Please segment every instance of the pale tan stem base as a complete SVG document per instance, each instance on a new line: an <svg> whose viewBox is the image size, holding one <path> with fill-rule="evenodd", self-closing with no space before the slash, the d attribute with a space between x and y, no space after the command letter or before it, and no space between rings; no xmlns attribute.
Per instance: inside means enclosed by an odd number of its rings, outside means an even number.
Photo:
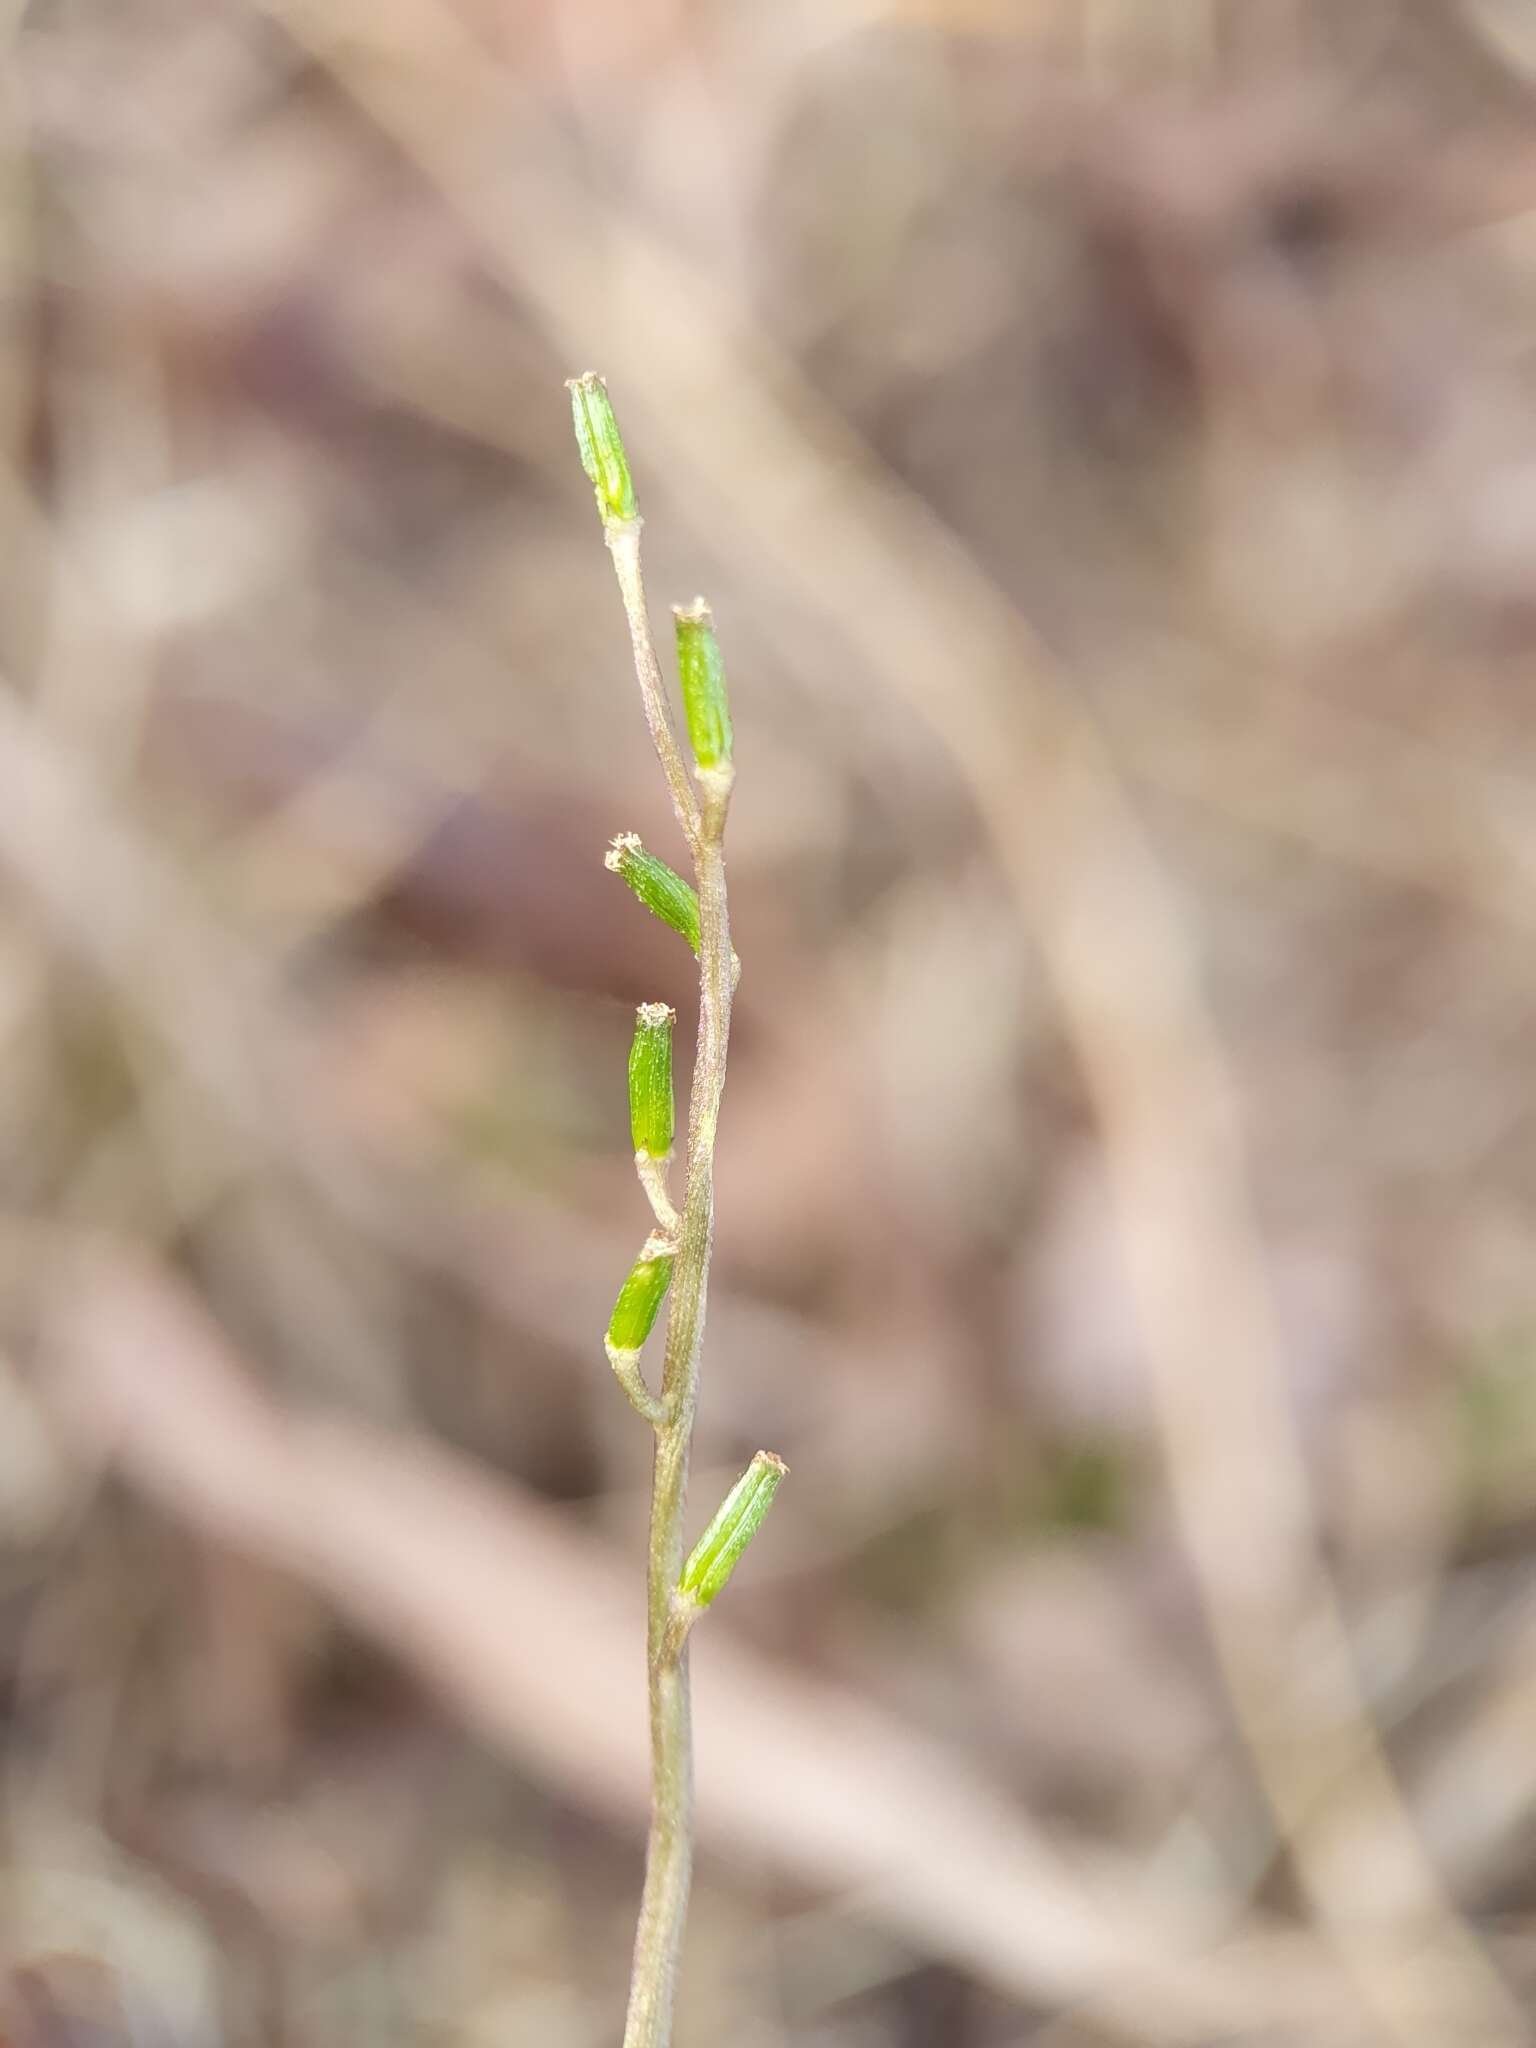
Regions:
<svg viewBox="0 0 1536 2048"><path fill-rule="evenodd" d="M686 1644L673 1656L665 1656L652 1667L650 1682L653 1788L653 1811L623 2048L664 2048L671 2038L675 1982L691 1884L693 1817L691 1718Z"/></svg>

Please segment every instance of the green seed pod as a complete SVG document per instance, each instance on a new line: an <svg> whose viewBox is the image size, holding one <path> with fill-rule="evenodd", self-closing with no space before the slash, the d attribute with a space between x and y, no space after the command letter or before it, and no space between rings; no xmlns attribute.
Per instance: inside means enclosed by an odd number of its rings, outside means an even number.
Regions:
<svg viewBox="0 0 1536 2048"><path fill-rule="evenodd" d="M701 1608L711 1604L726 1584L765 1516L788 1467L774 1453L759 1451L726 1497L684 1565L677 1590Z"/></svg>
<svg viewBox="0 0 1536 2048"><path fill-rule="evenodd" d="M608 1326L606 1341L609 1352L634 1357L643 1348L653 1328L672 1275L675 1254L668 1242L655 1233L648 1239L619 1292Z"/></svg>
<svg viewBox="0 0 1536 2048"><path fill-rule="evenodd" d="M710 774L731 769L732 733L722 659L709 607L702 597L691 606L674 608L677 654L681 691L691 745L700 770Z"/></svg>
<svg viewBox="0 0 1536 2048"><path fill-rule="evenodd" d="M658 918L683 936L696 956L700 949L700 918L697 892L684 878L643 848L637 834L618 834L605 857L605 865L623 879L640 901Z"/></svg>
<svg viewBox="0 0 1536 2048"><path fill-rule="evenodd" d="M594 488L599 511L604 523L635 521L637 509L627 457L604 380L591 372L566 383L571 395L574 427L583 466Z"/></svg>
<svg viewBox="0 0 1536 2048"><path fill-rule="evenodd" d="M672 1037L675 1013L667 1004L644 1004L638 1009L628 1065L629 1100L634 1147L637 1159L667 1160L672 1154L675 1121L672 1056Z"/></svg>

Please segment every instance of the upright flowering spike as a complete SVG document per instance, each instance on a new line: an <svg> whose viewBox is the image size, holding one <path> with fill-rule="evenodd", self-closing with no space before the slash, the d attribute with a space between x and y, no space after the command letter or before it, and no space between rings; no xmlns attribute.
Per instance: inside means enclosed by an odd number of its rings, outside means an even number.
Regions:
<svg viewBox="0 0 1536 2048"><path fill-rule="evenodd" d="M678 615L678 653L693 760L680 740L651 625L641 564L641 522L621 436L602 379L586 374L569 384L580 457L596 497L605 541L622 602L645 720L693 866L691 883L651 856L632 833L615 839L606 861L648 909L684 937L699 960L697 1053L690 1097L685 1189L678 1213L667 1182L675 1119L670 1072L671 1014L660 1004L643 1008L629 1060L630 1103L637 1177L658 1224L620 1290L604 1340L609 1363L628 1400L655 1431L646 1612L653 1797L643 1901L634 1952L623 2048L670 2048L674 1993L692 1866L692 1745L686 1641L691 1626L722 1587L765 1510L784 1468L777 1459L760 1452L678 1577L677 1562L685 1551L686 1486L712 1251L714 1148L722 1101L738 962L731 948L723 843L732 783L731 730L718 649L702 602ZM658 1392L653 1393L641 1368L642 1351L670 1287L672 1302Z"/></svg>
<svg viewBox="0 0 1536 2048"><path fill-rule="evenodd" d="M684 1565L677 1592L698 1609L709 1606L725 1586L768 1511L788 1467L773 1453L759 1450L723 1502Z"/></svg>
<svg viewBox="0 0 1536 2048"><path fill-rule="evenodd" d="M637 1162L649 1161L666 1162L673 1149L675 1113L673 1084L672 1039L675 1012L665 1004L656 1003L639 1006L628 1064L628 1081L633 1140Z"/></svg>
<svg viewBox="0 0 1536 2048"><path fill-rule="evenodd" d="M636 834L623 832L614 839L604 861L609 870L621 876L640 901L663 922L679 933L697 956L700 946L700 924L698 896L691 884L644 848Z"/></svg>
<svg viewBox="0 0 1536 2048"><path fill-rule="evenodd" d="M709 606L701 596L689 607L674 607L678 668L688 733L698 767L703 777L728 778L732 768L732 732L722 659Z"/></svg>
<svg viewBox="0 0 1536 2048"><path fill-rule="evenodd" d="M583 467L594 488L598 509L605 524L635 521L638 513L627 456L604 380L591 372L569 381L575 432Z"/></svg>

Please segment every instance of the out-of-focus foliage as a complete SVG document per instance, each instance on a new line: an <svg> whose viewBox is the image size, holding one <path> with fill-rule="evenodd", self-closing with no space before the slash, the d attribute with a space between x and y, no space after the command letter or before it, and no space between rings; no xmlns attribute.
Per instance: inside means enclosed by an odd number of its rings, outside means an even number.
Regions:
<svg viewBox="0 0 1536 2048"><path fill-rule="evenodd" d="M732 933L743 962L725 1117L696 1498L713 1501L761 1441L795 1477L697 1639L703 1850L677 2048L1020 2048L1027 2042L1519 2043L1536 1993L1536 1395L1536 37L1511 0L1041 0L749 6L744 0L35 0L0 11L0 1675L0 2036L9 2046L612 2043L623 2001L645 1786L624 1732L640 1706L646 1440L603 1361L604 1320L636 1247L624 1062L637 1001L677 1007L679 1077L691 1055L689 954L603 871L618 831L678 861L561 380L597 364L626 419L657 606L707 590L732 664ZM1143 1142L1184 1042L1103 993L1142 947L1183 963L1199 1023L1189 1152ZM1136 830L1138 897L1089 834L1022 891L1009 853L1086 759ZM957 667L896 688L896 658L977 614L983 587L1034 656L982 712ZM1219 1206L1208 1325L1173 1313L1197 1165L1239 1140L1242 1200ZM824 520L905 520L874 579ZM1021 744L1026 700L1094 738L1081 758ZM1274 1489L1228 1430L1276 1416ZM1273 1351L1237 1360L1222 1340L1235 1299ZM666 339L680 293L716 355ZM526 1517L526 1552L476 1488Z"/></svg>

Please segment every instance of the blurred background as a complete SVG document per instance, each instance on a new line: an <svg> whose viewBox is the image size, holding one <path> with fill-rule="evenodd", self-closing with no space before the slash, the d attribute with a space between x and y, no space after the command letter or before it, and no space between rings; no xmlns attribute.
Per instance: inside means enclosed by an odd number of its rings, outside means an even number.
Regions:
<svg viewBox="0 0 1536 2048"><path fill-rule="evenodd" d="M642 1569L649 1445L604 1365L600 1332L647 1221L630 1165L623 1070L634 1003L668 1000L691 1049L691 961L602 867L620 829L680 861L561 380L602 370L631 443L655 606L709 594L731 670L739 772L729 851L741 986L719 1158L718 1244L692 1496L698 1521L758 1444L793 1470L747 1564L696 1640L700 1858L677 2048L1094 2048L1110 2042L1504 2048L1536 2037L1536 14L1503 0L6 0L0 23L0 2026L5 2048L607 2047L619 2035L646 1817Z"/></svg>

